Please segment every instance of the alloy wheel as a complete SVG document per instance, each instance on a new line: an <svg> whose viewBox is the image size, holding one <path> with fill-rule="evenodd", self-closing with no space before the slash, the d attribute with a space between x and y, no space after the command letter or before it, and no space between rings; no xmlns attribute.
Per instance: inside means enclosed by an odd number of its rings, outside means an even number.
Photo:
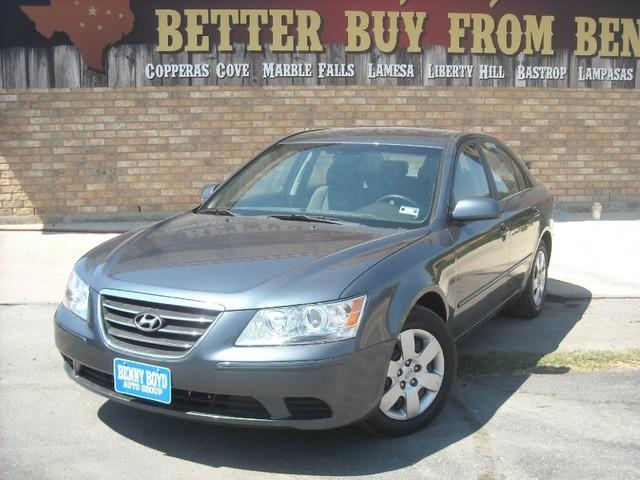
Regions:
<svg viewBox="0 0 640 480"><path fill-rule="evenodd" d="M546 258L544 250L539 250L536 257L533 270L532 293L534 303L538 307L542 302L546 284Z"/></svg>
<svg viewBox="0 0 640 480"><path fill-rule="evenodd" d="M408 420L416 417L422 413L433 403L442 385L445 366L444 355L441 345L434 336L425 330L417 329L410 329L401 333L396 344L388 369L385 386L385 390L380 403L380 410L386 416L395 420Z"/></svg>

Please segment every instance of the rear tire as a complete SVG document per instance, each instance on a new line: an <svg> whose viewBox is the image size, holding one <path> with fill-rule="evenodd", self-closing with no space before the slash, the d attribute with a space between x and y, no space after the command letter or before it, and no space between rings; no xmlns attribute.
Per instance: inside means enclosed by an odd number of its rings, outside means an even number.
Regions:
<svg viewBox="0 0 640 480"><path fill-rule="evenodd" d="M547 246L543 240L539 246L534 257L533 263L525 289L517 296L509 306L508 312L517 317L528 319L536 318L541 312L544 306L547 290L548 262L549 258Z"/></svg>
<svg viewBox="0 0 640 480"><path fill-rule="evenodd" d="M361 425L368 431L385 436L398 436L410 434L423 428L438 415L448 398L455 379L457 367L457 352L455 342L444 320L432 311L416 305L412 310L399 336L384 380L385 387L378 409Z"/></svg>

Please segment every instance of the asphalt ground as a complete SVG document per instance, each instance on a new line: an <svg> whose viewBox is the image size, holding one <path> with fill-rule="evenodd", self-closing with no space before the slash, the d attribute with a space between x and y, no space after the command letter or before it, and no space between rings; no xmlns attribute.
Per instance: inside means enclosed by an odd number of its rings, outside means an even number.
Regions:
<svg viewBox="0 0 640 480"><path fill-rule="evenodd" d="M442 413L426 430L408 437L392 439L375 438L353 427L324 432L307 432L224 428L179 421L131 410L82 389L67 378L52 340L52 316L75 258L111 235L28 232L0 232L0 406L0 478L137 478L141 479L188 478L285 478L360 477L404 479L438 478L475 479L548 478L571 479L609 478L640 479L640 369L629 368L584 372L576 365L545 370L545 374L496 374L488 363L481 375L459 376L451 400ZM640 348L640 247L640 221L613 221L609 222L566 222L556 224L548 303L542 316L528 322L501 315L486 324L459 346L466 362L488 355L526 355L535 358L581 351L625 352Z"/></svg>

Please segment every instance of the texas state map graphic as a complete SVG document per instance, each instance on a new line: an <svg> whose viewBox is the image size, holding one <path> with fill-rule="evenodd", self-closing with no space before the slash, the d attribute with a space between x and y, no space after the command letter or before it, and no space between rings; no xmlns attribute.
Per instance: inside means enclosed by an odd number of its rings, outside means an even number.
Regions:
<svg viewBox="0 0 640 480"><path fill-rule="evenodd" d="M115 43L133 30L134 16L130 8L129 0L51 0L50 5L46 6L21 6L22 11L35 23L37 31L48 39L56 32L65 32L73 43L79 50L82 56L89 67L100 72L104 72L103 57L104 50L110 45Z"/></svg>

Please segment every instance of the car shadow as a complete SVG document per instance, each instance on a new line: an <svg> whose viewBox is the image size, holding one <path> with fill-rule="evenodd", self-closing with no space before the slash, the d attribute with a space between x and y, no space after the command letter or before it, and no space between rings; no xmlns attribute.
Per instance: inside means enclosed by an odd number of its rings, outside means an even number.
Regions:
<svg viewBox="0 0 640 480"><path fill-rule="evenodd" d="M370 475L391 471L410 466L464 439L471 438L471 448L479 453L487 452L489 439L481 430L527 379L528 375L490 376L458 377L451 399L440 415L424 430L409 436L391 439L374 436L354 427L325 431L307 431L229 428L182 421L128 408L112 401L105 402L98 411L99 419L112 430L133 441L173 457L212 467L223 467L265 473L328 476ZM532 320L515 319L503 314L483 325L459 347L463 355L495 351L520 351L535 355L539 359L554 350L582 317L590 302L590 291L574 285L565 286L576 294L575 298L549 297L545 310L539 318ZM542 373L563 374L567 369L542 370Z"/></svg>

